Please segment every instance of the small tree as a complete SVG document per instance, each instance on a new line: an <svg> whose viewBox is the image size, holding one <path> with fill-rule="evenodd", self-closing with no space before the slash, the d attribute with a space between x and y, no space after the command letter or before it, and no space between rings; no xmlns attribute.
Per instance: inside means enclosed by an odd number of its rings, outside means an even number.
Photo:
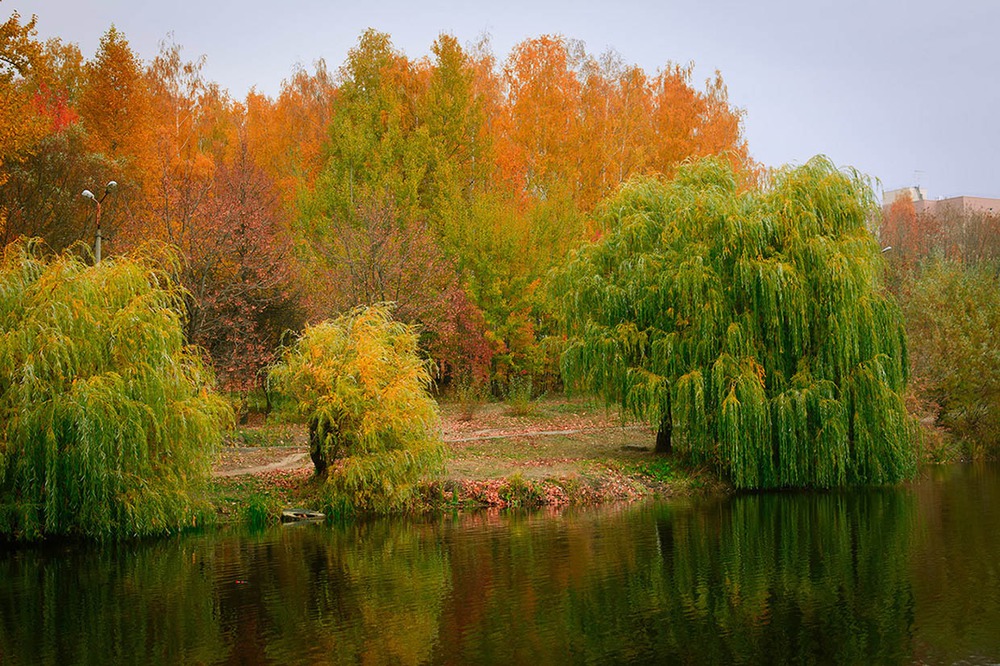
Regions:
<svg viewBox="0 0 1000 666"><path fill-rule="evenodd" d="M225 402L213 393L213 375L203 364L200 351L185 344L182 321L184 291L150 258L116 258L92 267L68 253L44 260L36 242L17 242L4 249L0 262L0 534L26 539L50 535L79 535L102 538L163 533L191 524L200 508L197 491L208 475L211 450L221 439L223 423L232 416Z"/></svg>
<svg viewBox="0 0 1000 666"><path fill-rule="evenodd" d="M696 461L717 463L730 474L736 487L835 486L847 483L890 483L912 474L916 460L901 394L908 374L905 336L897 304L880 288L880 248L865 226L875 209L869 185L855 174L840 173L827 159L815 158L804 166L777 171L767 189L741 191L731 167L721 160L708 159L682 168L674 181L666 184L647 179L632 182L603 207L604 236L573 255L556 288L572 340L563 360L564 375L657 427L657 451L670 451L673 445Z"/></svg>
<svg viewBox="0 0 1000 666"><path fill-rule="evenodd" d="M273 185L262 171L253 165L245 142L240 141L232 162L217 165L212 183L214 194L192 218L184 247L185 261L181 279L189 290L187 337L209 351L222 388L245 393L263 387L267 367L277 361L277 350L285 330L301 331L305 317L300 305L295 268L290 258L291 242Z"/></svg>
<svg viewBox="0 0 1000 666"><path fill-rule="evenodd" d="M496 348L487 337L484 315L471 301L462 285L454 263L445 256L425 222L403 219L390 196L385 193L372 196L358 194L351 216L322 221L323 230L313 236L312 246L327 268L317 284L338 286L314 297L321 311L341 311L375 302L393 302L395 318L419 328L421 350L438 363L443 375L460 376L481 383L488 379L490 362Z"/></svg>
<svg viewBox="0 0 1000 666"><path fill-rule="evenodd" d="M382 511L401 505L410 497L416 480L441 461L443 455L436 404L428 392L431 377L428 365L417 354L417 335L411 327L393 320L387 304L360 308L333 320L309 327L271 372L270 383L297 402L298 412L308 419L311 455L317 474L325 478L337 501L346 502L364 510Z"/></svg>

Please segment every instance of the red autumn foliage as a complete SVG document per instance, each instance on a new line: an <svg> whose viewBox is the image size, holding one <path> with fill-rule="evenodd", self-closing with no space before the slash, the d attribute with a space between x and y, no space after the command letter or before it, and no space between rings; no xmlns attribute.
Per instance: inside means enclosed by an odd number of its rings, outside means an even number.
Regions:
<svg viewBox="0 0 1000 666"><path fill-rule="evenodd" d="M244 147L232 163L219 165L214 177L214 191L202 214L193 219L191 233L193 238L187 258L184 280L193 297L189 307L189 338L205 347L210 353L223 385L231 390L246 391L262 385L262 369L274 362L284 330L301 328L305 315L298 306L295 282L296 266L291 253L291 241L274 186L260 168L255 165Z"/></svg>
<svg viewBox="0 0 1000 666"><path fill-rule="evenodd" d="M326 281L339 287L321 306L323 312L329 313L346 310L361 305L382 302L394 302L396 319L420 326L422 346L439 365L443 379L458 375L480 382L487 378L494 347L486 337L485 320L482 314L471 302L459 281L453 262L443 255L425 225L417 221L406 222L400 219L391 200L384 196L373 196L357 203L357 221L333 220L331 237L320 250L329 254L326 264L332 267Z"/></svg>

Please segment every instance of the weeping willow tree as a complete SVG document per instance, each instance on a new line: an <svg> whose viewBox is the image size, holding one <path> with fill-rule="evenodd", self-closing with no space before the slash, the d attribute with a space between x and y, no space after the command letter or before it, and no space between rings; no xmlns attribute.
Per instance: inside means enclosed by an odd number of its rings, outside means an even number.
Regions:
<svg viewBox="0 0 1000 666"><path fill-rule="evenodd" d="M336 319L308 328L272 371L268 380L275 388L293 399L300 414L308 420L311 455L318 476L325 477L334 510L356 510L380 512L401 507L412 495L415 483L443 460L437 406L428 391L432 379L428 364L418 356L418 336L412 327L394 320L387 304L359 308Z"/></svg>
<svg viewBox="0 0 1000 666"><path fill-rule="evenodd" d="M0 535L21 539L66 535L109 538L170 532L193 522L203 509L199 486L208 476L211 448L220 441L224 422L230 417L227 405L212 392L213 377L197 349L185 344L180 313L184 311L183 290L158 268L154 256L106 261L92 267L68 253L46 259L38 243L28 241L7 246L0 260Z"/></svg>
<svg viewBox="0 0 1000 666"><path fill-rule="evenodd" d="M722 160L709 159L683 167L671 183L647 179L632 182L603 207L604 236L573 254L555 287L571 340L562 362L567 382L585 386L657 428L657 451L675 450L696 461L719 464L739 489L891 483L911 475L915 467L910 424L900 396L907 379L906 341L898 306L880 285L882 262L878 245L865 226L875 204L868 182L857 174L838 171L827 159L815 158L802 167L779 170L764 189L741 190L732 169Z"/></svg>

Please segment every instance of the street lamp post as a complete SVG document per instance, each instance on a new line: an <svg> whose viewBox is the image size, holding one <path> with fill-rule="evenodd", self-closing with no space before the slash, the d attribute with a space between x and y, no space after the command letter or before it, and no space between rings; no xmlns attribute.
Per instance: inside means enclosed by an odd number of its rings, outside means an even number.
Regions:
<svg viewBox="0 0 1000 666"><path fill-rule="evenodd" d="M90 190L86 189L82 192L82 196L93 201L96 205L96 228L95 251L95 265L101 261L101 248L102 238L100 222L101 214L101 205L104 199L117 188L117 181L109 181L102 196L98 199Z"/></svg>

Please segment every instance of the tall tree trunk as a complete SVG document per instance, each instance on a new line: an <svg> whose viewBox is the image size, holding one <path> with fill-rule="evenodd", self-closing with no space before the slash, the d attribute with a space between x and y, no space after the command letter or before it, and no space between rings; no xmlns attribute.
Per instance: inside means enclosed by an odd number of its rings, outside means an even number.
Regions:
<svg viewBox="0 0 1000 666"><path fill-rule="evenodd" d="M654 453L659 454L668 455L672 453L672 407L669 395L665 412L662 416L657 433Z"/></svg>
<svg viewBox="0 0 1000 666"><path fill-rule="evenodd" d="M672 424L669 414L661 421L656 437L655 454L672 454L672 449L671 437L672 435Z"/></svg>

